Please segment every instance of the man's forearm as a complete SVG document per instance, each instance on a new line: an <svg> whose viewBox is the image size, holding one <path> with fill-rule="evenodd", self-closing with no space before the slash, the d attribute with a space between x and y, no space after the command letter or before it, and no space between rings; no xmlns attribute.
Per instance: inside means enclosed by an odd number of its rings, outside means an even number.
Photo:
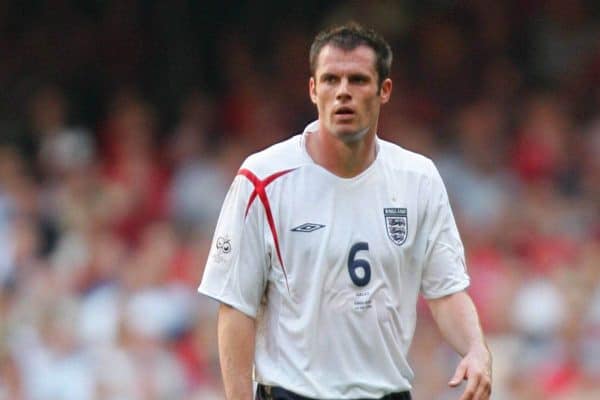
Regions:
<svg viewBox="0 0 600 400"><path fill-rule="evenodd" d="M461 356L478 347L485 349L486 345L476 309L471 299L466 292L463 291L438 299L428 301L433 316L444 338Z"/></svg>
<svg viewBox="0 0 600 400"><path fill-rule="evenodd" d="M463 357L456 369L454 374L447 384L452 387L457 387L464 379L469 380L460 400L473 399L477 400L489 399L492 389L492 361L491 354L485 342L476 309L471 299L466 292L462 291L439 299L432 300L428 302L435 320L442 334L448 343Z"/></svg>
<svg viewBox="0 0 600 400"><path fill-rule="evenodd" d="M220 363L227 400L253 400L252 385L252 371L255 343L255 321L251 318L239 311L227 305L220 305L218 323L218 332Z"/></svg>

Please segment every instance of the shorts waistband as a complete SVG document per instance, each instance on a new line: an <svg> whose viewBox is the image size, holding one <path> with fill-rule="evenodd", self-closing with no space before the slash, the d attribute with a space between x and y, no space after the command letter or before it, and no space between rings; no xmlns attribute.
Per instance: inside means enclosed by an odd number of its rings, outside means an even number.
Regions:
<svg viewBox="0 0 600 400"><path fill-rule="evenodd" d="M255 400L320 400L299 395L281 387L258 384ZM402 392L390 393L378 399L352 399L355 400L411 400L411 396L409 391L404 391Z"/></svg>

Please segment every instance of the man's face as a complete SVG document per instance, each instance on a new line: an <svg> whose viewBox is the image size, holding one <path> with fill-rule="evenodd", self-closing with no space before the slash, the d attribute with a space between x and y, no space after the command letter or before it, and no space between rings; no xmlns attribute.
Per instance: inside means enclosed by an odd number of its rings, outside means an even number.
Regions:
<svg viewBox="0 0 600 400"><path fill-rule="evenodd" d="M321 49L317 61L317 65L314 76L310 78L309 85L311 99L317 106L321 128L343 141L348 143L362 139L366 134L375 130L379 114L380 105L388 101L391 93L392 83L390 79L386 79L382 82L381 91L378 85L378 76L375 65L376 57L375 52L368 46L359 46L353 50L347 51L331 45L327 45Z"/></svg>

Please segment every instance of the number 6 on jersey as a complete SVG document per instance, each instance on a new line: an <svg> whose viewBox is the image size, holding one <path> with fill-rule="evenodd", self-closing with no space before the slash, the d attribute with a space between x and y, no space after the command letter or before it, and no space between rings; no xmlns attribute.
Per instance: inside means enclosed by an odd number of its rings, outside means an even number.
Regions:
<svg viewBox="0 0 600 400"><path fill-rule="evenodd" d="M368 261L364 259L355 259L357 252L363 250L369 250L368 243L364 242L357 242L351 247L348 259L348 268L349 274L351 279L355 285L361 287L365 286L369 283L371 275L371 269L370 265Z"/></svg>

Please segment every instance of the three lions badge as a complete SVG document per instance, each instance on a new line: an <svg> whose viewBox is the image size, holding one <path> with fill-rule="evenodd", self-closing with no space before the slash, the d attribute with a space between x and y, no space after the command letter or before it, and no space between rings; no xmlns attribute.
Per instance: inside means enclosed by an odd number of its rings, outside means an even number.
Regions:
<svg viewBox="0 0 600 400"><path fill-rule="evenodd" d="M408 229L407 210L406 208L384 208L384 215L385 219L386 229L388 236L395 244L400 246L406 241Z"/></svg>

